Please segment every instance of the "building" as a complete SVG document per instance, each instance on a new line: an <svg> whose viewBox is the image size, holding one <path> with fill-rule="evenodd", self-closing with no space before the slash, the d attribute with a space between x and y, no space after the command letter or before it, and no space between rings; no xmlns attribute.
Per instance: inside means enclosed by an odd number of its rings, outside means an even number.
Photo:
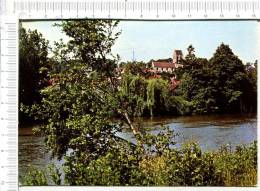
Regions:
<svg viewBox="0 0 260 191"><path fill-rule="evenodd" d="M174 50L173 55L173 63L179 64L183 57L182 51L180 50Z"/></svg>
<svg viewBox="0 0 260 191"><path fill-rule="evenodd" d="M175 50L174 49L173 56L172 60L166 60L152 61L152 71L156 73L160 73L165 72L171 73L176 69L174 68L182 67L182 65L180 63L183 57L182 51L180 50Z"/></svg>

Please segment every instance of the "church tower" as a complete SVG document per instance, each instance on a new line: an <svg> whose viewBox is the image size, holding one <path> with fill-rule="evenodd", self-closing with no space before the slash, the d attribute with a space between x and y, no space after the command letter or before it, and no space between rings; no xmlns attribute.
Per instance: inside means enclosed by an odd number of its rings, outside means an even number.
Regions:
<svg viewBox="0 0 260 191"><path fill-rule="evenodd" d="M180 62L183 58L183 55L181 50L174 50L173 55L173 64L175 65L175 69L176 68L184 66L180 64Z"/></svg>
<svg viewBox="0 0 260 191"><path fill-rule="evenodd" d="M183 57L182 51L180 50L174 50L173 55L173 63L175 64L179 64L180 61Z"/></svg>

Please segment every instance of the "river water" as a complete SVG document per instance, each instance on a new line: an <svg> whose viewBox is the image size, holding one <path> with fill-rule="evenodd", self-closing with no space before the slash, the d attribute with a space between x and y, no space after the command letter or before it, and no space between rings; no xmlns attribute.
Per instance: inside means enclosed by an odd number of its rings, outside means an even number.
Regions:
<svg viewBox="0 0 260 191"><path fill-rule="evenodd" d="M201 146L203 150L215 150L226 144L233 146L240 144L247 144L252 142L257 139L257 120L256 115L252 116L238 115L215 115L213 116L196 116L174 117L165 117L143 118L136 120L135 123L137 123L154 133L158 133L162 129L162 125L166 125L176 133L178 134L176 140L179 146L183 143L191 140L196 142ZM42 169L52 162L59 166L63 163L55 159L50 159L51 156L44 145L44 138L34 136L32 132L32 127L19 128L19 178L23 177L28 171L29 164ZM125 130L123 133L119 133L118 136L122 137L135 143L135 141L130 131Z"/></svg>

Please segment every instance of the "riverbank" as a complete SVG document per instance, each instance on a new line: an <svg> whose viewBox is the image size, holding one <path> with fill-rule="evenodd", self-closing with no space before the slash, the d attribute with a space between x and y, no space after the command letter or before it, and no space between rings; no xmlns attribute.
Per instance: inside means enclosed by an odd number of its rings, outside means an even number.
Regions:
<svg viewBox="0 0 260 191"><path fill-rule="evenodd" d="M125 150L118 150L115 152L110 152L106 155L100 156L89 164L84 162L79 174L73 174L80 182L74 181L67 173L64 178L61 167L59 171L46 168L42 170L38 168L32 168L28 169L27 175L23 177L22 184L27 186L60 185L105 186L256 186L257 182L257 142L255 141L247 146L236 146L235 150L231 151L229 147L225 146L216 151L202 152L200 146L194 143L189 143L185 144L180 148L165 148L159 152L152 153L148 152L144 153L140 156L129 152L125 157Z"/></svg>
<svg viewBox="0 0 260 191"><path fill-rule="evenodd" d="M256 116L238 115L212 115L208 116L194 116L172 117L164 117L142 118L136 119L133 123L138 123L147 130L149 130L152 134L156 134L160 132L164 124L180 136L176 136L177 147L180 147L184 143L191 140L197 142L204 151L216 150L220 148L224 145L229 145L234 149L236 145L244 144L248 144L257 139L257 120ZM42 169L47 165L52 162L57 165L61 165L62 161L51 159L51 156L44 144L44 137L35 136L32 132L32 126L19 128L19 176L23 177L28 170L29 165L32 165ZM129 141L136 142L131 132L126 129L122 133L118 133L119 136Z"/></svg>

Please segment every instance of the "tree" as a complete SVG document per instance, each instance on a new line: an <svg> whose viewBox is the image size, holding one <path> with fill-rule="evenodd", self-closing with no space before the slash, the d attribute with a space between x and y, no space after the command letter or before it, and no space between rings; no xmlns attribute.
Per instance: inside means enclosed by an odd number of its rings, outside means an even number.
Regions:
<svg viewBox="0 0 260 191"><path fill-rule="evenodd" d="M66 45L62 43L57 44L52 58L55 62L65 64L65 69L55 70L50 73L50 78L55 80L48 86L41 90L42 99L40 104L33 105L30 110L35 116L43 120L44 124L36 131L44 135L46 144L52 152L60 158L64 157L63 169L65 173L65 184L72 185L206 185L223 185L223 178L215 163L214 153L207 153L203 154L201 150L195 143L181 149L176 149L175 134L167 128L155 135L145 133L141 134L137 127L132 122L132 117L140 116L147 107L153 116L155 110L160 111L174 107L178 110L183 109L182 105L190 105L188 101L170 91L168 82L162 79L146 79L139 75L125 74L120 85L117 74L113 72L119 60L111 54L111 48L120 33L112 32L118 23L111 20L86 20L84 21L65 21L59 25L62 29L71 39ZM191 84L196 88L187 93L187 99L196 100L203 100L207 94L201 91L206 89L209 76L208 62L204 59L196 59L197 69L183 74L188 76L186 81L195 79L199 82ZM124 126L129 126L137 141L136 145L120 139L116 133L122 131ZM34 178L28 180L28 184L39 184L43 185L47 184L46 176L41 172L30 173ZM61 184L61 174L56 168L52 168L52 177L55 184ZM256 163L255 159L248 163L247 169L257 168L250 163ZM255 148L249 156L253 158L255 153ZM72 55L69 59L67 54Z"/></svg>
<svg viewBox="0 0 260 191"><path fill-rule="evenodd" d="M108 75L111 81L116 63L109 62L109 57L114 61L117 57L111 54L111 49L113 45L121 32L114 29L118 26L118 21L104 20L90 20L86 21L80 20L76 22L74 21L70 21L62 22L62 24L56 24L56 26L59 26L64 33L71 38L67 45L75 57L80 60L94 71Z"/></svg>
<svg viewBox="0 0 260 191"><path fill-rule="evenodd" d="M19 105L21 106L25 105L29 106L36 103L39 103L41 99L40 92L41 89L47 86L48 82L48 70L49 66L48 59L48 41L43 38L42 34L37 32L37 30L33 31L30 30L26 31L20 24L19 33ZM19 113L20 121L21 122L25 121L23 120L28 120L28 116L24 115L23 108L22 106Z"/></svg>
<svg viewBox="0 0 260 191"><path fill-rule="evenodd" d="M126 74L122 75L122 79L120 84L119 97L121 103L122 103L121 107L126 108L124 107L128 107L128 114L133 117L139 117L143 115L145 111L147 105L146 104L146 99L147 81L142 76L138 75L133 75L128 73L124 73Z"/></svg>
<svg viewBox="0 0 260 191"><path fill-rule="evenodd" d="M210 113L214 112L217 108L215 104L215 99L213 93L215 91L212 85L214 79L210 72L208 59L202 58L197 58L194 53L195 51L194 47L191 44L187 49L188 53L185 58L182 62L184 67L178 69L177 73L182 74L181 82L179 87L176 92L189 102L190 102L193 107L193 112L201 114L206 113Z"/></svg>
<svg viewBox="0 0 260 191"><path fill-rule="evenodd" d="M242 62L232 51L229 46L222 43L217 49L212 58L209 60L213 78L215 78L214 86L217 91L215 92L214 97L216 98L217 104L221 112L235 112L239 111L243 112L243 101L242 96L247 90L249 83L248 79L246 74L245 67Z"/></svg>
<svg viewBox="0 0 260 191"><path fill-rule="evenodd" d="M145 74L146 64L143 62L128 62L123 65L124 71L125 73L135 75L139 75L144 76Z"/></svg>
<svg viewBox="0 0 260 191"><path fill-rule="evenodd" d="M243 105L241 105L243 108L244 112L246 112L255 113L257 110L257 59L254 63L250 63L249 66L246 66L246 70L247 76L249 82L247 86L245 91L242 96Z"/></svg>
<svg viewBox="0 0 260 191"><path fill-rule="evenodd" d="M185 58L186 61L192 61L196 58L195 55L195 48L191 45L189 45L187 49L188 53Z"/></svg>
<svg viewBox="0 0 260 191"><path fill-rule="evenodd" d="M132 123L130 112L130 100L125 99L121 96L117 81L117 77L114 71L118 61L111 53L111 48L119 34L113 31L119 22L108 20L86 20L84 21L65 21L59 25L62 29L71 39L66 45L65 50L72 50L69 52L72 56L68 68L57 73L56 72L50 76L54 81L51 85L43 89L41 92L43 98L40 104L34 105L31 109L31 113L45 122L37 131L45 136L45 142L54 155L58 155L60 157L65 156L69 149L73 150L66 158L64 166L66 170L65 180L73 185L82 179L80 172L81 170L80 166L87 166L92 161L96 160L100 157L105 156L114 148L120 145L121 140L116 137L116 133L122 131L123 125L129 126L140 145L142 146L140 134L138 130ZM67 57L63 55L64 46L56 46L56 50L53 59L58 58L60 63L67 63Z"/></svg>
<svg viewBox="0 0 260 191"><path fill-rule="evenodd" d="M255 88L254 82L250 80L250 74L245 70L246 66L242 62L232 51L229 46L222 43L217 49L213 57L209 60L201 58L197 58L194 54L194 48L191 46L188 47L188 54L183 61L184 68L178 69L177 73L181 75L181 83L177 91L178 94L182 96L188 101L192 102L193 106L193 113L213 113L217 112L226 113L255 111L256 101L247 101L256 99Z"/></svg>

